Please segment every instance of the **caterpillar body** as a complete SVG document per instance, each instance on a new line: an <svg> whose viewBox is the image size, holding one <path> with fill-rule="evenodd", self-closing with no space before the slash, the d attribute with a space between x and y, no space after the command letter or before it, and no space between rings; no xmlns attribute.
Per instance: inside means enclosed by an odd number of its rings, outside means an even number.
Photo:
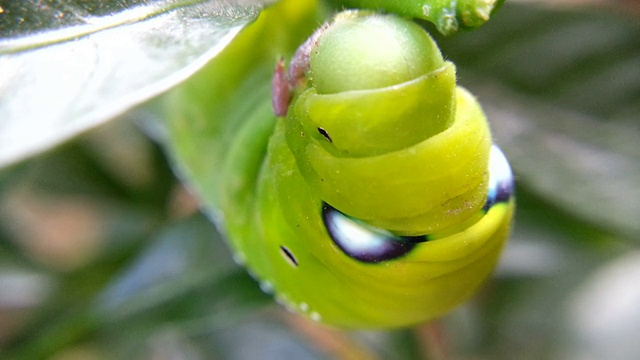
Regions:
<svg viewBox="0 0 640 360"><path fill-rule="evenodd" d="M223 125L202 124L218 143L209 145L215 163L203 165L219 176L213 189L200 189L214 208L215 219L227 235L236 260L245 265L260 282L261 289L274 295L279 303L314 320L346 328L388 328L408 326L441 316L470 297L491 273L508 236L515 202L513 177L505 156L492 142L488 124L477 100L467 91L456 84L454 64L444 60L434 41L420 26L402 17L365 11L345 11L315 33L295 54L286 73L284 63L278 63L274 82L273 104L278 117L269 111L269 99L259 101L259 105ZM174 127L191 126L197 121L208 121L199 110L182 103L173 107ZM194 95L196 86L184 93Z"/></svg>

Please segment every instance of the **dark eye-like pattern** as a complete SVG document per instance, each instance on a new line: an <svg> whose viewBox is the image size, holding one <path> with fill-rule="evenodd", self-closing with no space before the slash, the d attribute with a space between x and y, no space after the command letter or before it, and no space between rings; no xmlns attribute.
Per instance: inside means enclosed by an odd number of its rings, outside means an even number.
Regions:
<svg viewBox="0 0 640 360"><path fill-rule="evenodd" d="M347 255L350 257L363 262L374 263L394 259L402 256L411 251L417 242L423 242L427 240L426 236L410 237L404 237L395 235L385 230L370 225L362 221L350 217L342 213L329 205L325 203L322 209L322 216L327 230L334 243Z"/></svg>
<svg viewBox="0 0 640 360"><path fill-rule="evenodd" d="M489 171L490 175L489 180L489 187L487 199L483 210L487 211L495 204L503 202L508 202L513 195L514 191L514 181L512 171L508 162L503 152L495 145L493 145L490 152Z"/></svg>
<svg viewBox="0 0 640 360"><path fill-rule="evenodd" d="M396 259L407 254L419 243L429 240L430 235L414 236L397 236L386 230L375 227L363 221L347 216L328 204L324 203L322 209L322 215L325 226L329 235L333 241L347 256L363 262L374 263ZM509 201L514 191L514 185L512 172L506 158L503 153L497 146L492 145L489 166L490 179L487 200L483 209L485 213L495 204Z"/></svg>

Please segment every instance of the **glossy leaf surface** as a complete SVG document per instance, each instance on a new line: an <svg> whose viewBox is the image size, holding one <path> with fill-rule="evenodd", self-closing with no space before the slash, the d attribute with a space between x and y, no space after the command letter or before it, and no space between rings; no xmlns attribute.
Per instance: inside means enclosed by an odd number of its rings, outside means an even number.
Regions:
<svg viewBox="0 0 640 360"><path fill-rule="evenodd" d="M87 129L109 120L136 105L158 94L189 76L226 46L241 28L255 19L260 9L267 1L257 0L243 1L167 0L147 1L131 0L118 2L84 1L58 1L54 2L16 1L0 2L0 166L4 166L51 147Z"/></svg>

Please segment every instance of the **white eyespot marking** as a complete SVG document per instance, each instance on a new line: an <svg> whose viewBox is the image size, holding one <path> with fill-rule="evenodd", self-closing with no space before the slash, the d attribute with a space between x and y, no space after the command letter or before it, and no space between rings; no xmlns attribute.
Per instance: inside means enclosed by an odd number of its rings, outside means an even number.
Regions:
<svg viewBox="0 0 640 360"><path fill-rule="evenodd" d="M514 192L514 183L513 174L504 153L500 150L498 146L493 145L491 149L489 167L489 189L486 203L484 208L487 210L496 203L509 201Z"/></svg>
<svg viewBox="0 0 640 360"><path fill-rule="evenodd" d="M407 254L413 249L416 243L429 240L424 236L412 237L403 237L397 236L383 229L378 228L356 219L350 218L329 205L325 203L322 209L322 217L327 231L330 237L337 246L348 256L352 258L363 262L374 263L395 259Z"/></svg>
<svg viewBox="0 0 640 360"><path fill-rule="evenodd" d="M502 182L511 181L513 180L513 173L504 153L500 150L498 146L493 145L491 149L490 156L490 187L498 187L497 185Z"/></svg>

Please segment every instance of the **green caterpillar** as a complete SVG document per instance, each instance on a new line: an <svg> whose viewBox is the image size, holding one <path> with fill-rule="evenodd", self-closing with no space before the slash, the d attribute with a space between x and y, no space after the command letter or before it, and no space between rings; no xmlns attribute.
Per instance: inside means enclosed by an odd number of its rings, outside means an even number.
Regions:
<svg viewBox="0 0 640 360"><path fill-rule="evenodd" d="M397 16L347 10L315 33L295 54L287 72L279 61L273 83L273 104L277 117L270 112L268 95L237 83L233 94L247 94L236 104L251 103L238 111L210 107L202 90L210 86L220 97L232 92L229 81L253 61L236 57L257 44L240 40L219 58L228 68L229 74L210 73L209 83L194 79L177 92L172 103L169 126L179 135L185 127L206 135L207 142L194 139L193 149L177 154L193 165L183 171L212 179L213 186L196 185L218 225L228 236L236 261L246 266L265 292L273 293L279 303L316 321L347 328L389 328L413 325L442 315L470 297L493 270L509 231L514 206L512 174L503 153L492 143L488 125L480 107L473 96L455 84L455 66L444 59L430 36L415 23ZM207 163L200 162L195 153L207 153ZM209 116L235 114L224 121Z"/></svg>

